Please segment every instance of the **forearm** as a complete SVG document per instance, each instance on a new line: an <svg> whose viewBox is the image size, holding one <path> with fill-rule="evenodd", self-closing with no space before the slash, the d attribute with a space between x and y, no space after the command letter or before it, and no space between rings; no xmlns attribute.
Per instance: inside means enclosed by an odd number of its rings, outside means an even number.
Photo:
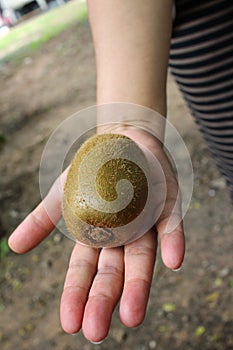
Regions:
<svg viewBox="0 0 233 350"><path fill-rule="evenodd" d="M166 114L166 83L172 21L172 0L167 0L88 0L89 16L90 19L96 54L97 74L97 104L113 102L128 102L142 105L153 109L164 115Z"/></svg>

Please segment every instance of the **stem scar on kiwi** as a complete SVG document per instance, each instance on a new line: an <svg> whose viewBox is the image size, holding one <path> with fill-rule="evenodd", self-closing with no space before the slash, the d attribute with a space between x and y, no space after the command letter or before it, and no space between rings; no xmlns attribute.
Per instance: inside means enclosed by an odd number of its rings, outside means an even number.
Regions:
<svg viewBox="0 0 233 350"><path fill-rule="evenodd" d="M148 197L148 183L146 172L148 164L145 155L138 145L132 139L120 134L107 133L109 134L97 134L85 141L75 155L70 167L65 184L62 205L63 215L67 228L76 240L87 245L98 247L107 247L121 245L130 240L131 230L123 232L125 227L140 215L144 208Z"/></svg>

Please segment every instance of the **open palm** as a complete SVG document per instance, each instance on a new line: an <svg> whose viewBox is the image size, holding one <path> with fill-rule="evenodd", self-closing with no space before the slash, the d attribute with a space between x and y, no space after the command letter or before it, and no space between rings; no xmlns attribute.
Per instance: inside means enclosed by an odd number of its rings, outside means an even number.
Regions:
<svg viewBox="0 0 233 350"><path fill-rule="evenodd" d="M163 261L168 268L177 269L182 263L184 255L184 235L179 210L173 211L177 198L178 188L173 172L161 145L151 136L143 131L127 131L128 136L144 145L154 154L161 164L165 175L167 187L167 196L163 211L155 226L141 238L127 245L121 247L100 249L92 248L76 243L73 249L61 299L60 315L63 328L68 333L76 333L82 328L83 332L87 339L93 342L99 342L107 336L111 321L112 314L116 305L120 299L120 307L119 312L122 323L129 327L137 327L143 320L146 312L156 256L158 234L161 242L161 250ZM55 228L48 215L42 201L15 230L8 241L11 249L17 253L24 253L34 248ZM51 200L58 219L61 214L61 201L53 187L48 194L51 203ZM167 224L172 215L178 224L172 232L167 233Z"/></svg>

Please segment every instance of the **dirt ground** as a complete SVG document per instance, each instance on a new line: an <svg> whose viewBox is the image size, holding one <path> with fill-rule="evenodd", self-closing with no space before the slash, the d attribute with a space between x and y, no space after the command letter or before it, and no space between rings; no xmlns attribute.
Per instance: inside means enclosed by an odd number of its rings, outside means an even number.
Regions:
<svg viewBox="0 0 233 350"><path fill-rule="evenodd" d="M132 330L121 326L116 309L109 336L101 345L92 345L83 336L81 332L74 336L66 335L61 328L59 318L59 305L66 269L73 243L57 231L30 253L20 256L10 253L6 255L2 253L0 269L0 349L5 350L51 350L89 350L94 349L155 350L228 350L233 349L232 331L233 327L232 300L233 279L232 274L232 226L233 220L232 209L225 185L196 127L191 118L171 77L168 78L169 119L174 123L183 137L190 152L194 170L194 191L190 208L185 218L185 228L187 240L186 258L182 270L178 272L172 272L163 268L154 279L146 319L142 326ZM81 109L95 104L95 70L93 49L88 22L74 26L43 46L40 52L24 59L20 64L0 64L1 93L0 98L0 127L1 133L0 156L1 169L0 184L0 238L7 237L31 209L39 202L38 172L40 159L43 148L50 133L64 118Z"/></svg>

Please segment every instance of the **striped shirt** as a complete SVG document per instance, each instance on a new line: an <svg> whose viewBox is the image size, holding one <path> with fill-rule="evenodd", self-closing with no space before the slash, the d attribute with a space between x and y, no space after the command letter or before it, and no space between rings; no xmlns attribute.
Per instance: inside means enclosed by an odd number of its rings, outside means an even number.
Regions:
<svg viewBox="0 0 233 350"><path fill-rule="evenodd" d="M173 30L171 44L169 67L180 89L189 108L197 123L222 174L225 178L233 201L233 0L176 0L176 13L173 25Z"/></svg>

